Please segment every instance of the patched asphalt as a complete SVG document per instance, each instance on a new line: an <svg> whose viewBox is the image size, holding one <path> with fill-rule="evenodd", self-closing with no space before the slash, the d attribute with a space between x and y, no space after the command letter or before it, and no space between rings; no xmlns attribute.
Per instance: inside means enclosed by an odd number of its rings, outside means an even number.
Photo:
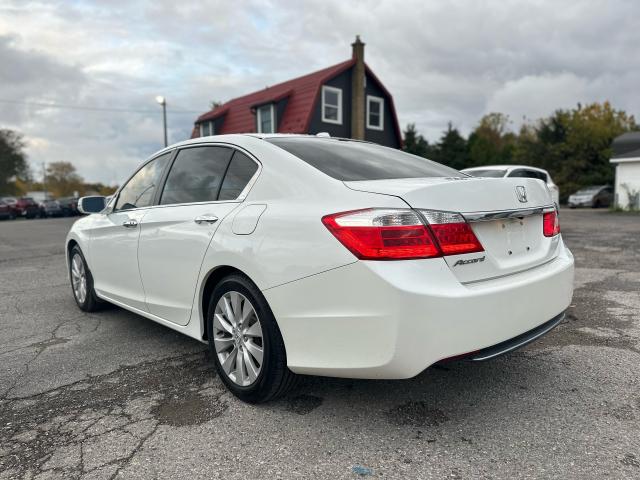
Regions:
<svg viewBox="0 0 640 480"><path fill-rule="evenodd" d="M539 342L506 356L484 363L454 362L433 367L407 381L367 381L307 377L289 396L266 405L249 406L227 393L211 365L205 345L116 307L86 315L76 308L66 276L62 244L72 219L0 221L0 479L111 478L135 479L382 478L563 478L640 478L640 216L589 210L561 211L562 234L576 257L576 292L565 322Z"/></svg>

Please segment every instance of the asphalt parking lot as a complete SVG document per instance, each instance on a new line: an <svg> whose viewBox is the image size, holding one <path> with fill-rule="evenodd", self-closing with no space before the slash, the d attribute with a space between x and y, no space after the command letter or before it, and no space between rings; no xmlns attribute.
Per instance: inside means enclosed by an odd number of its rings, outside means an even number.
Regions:
<svg viewBox="0 0 640 480"><path fill-rule="evenodd" d="M66 275L62 243L73 219L0 222L0 479L19 478L170 478L174 479L341 478L640 478L640 216L590 210L562 211L560 218L565 239L576 257L576 293L566 321L544 339L522 350L487 363L456 362L430 368L414 379L403 381L357 381L308 377L289 397L261 406L244 405L225 391L212 368L204 345L116 307L94 314L84 314L75 307Z"/></svg>

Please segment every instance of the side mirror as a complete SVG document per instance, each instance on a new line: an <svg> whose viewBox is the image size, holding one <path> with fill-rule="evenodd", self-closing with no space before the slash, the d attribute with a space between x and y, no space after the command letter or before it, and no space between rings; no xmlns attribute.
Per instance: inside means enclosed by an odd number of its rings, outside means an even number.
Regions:
<svg viewBox="0 0 640 480"><path fill-rule="evenodd" d="M78 209L80 213L85 214L98 213L104 210L106 206L106 198L102 196L89 196L80 198L78 205Z"/></svg>

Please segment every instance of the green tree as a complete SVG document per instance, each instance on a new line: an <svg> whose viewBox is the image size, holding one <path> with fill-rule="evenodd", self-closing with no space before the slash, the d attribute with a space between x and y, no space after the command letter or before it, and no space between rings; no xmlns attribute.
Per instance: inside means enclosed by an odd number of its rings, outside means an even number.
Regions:
<svg viewBox="0 0 640 480"><path fill-rule="evenodd" d="M22 192L18 192L16 182L23 183L30 180L30 172L24 151L24 143L22 137L19 133L6 129L0 129L0 194L16 194Z"/></svg>
<svg viewBox="0 0 640 480"><path fill-rule="evenodd" d="M46 184L47 190L51 192L55 198L73 195L77 190L81 195L84 191L84 182L81 176L77 174L75 167L69 162L52 162L47 165L46 172Z"/></svg>
<svg viewBox="0 0 640 480"><path fill-rule="evenodd" d="M403 145L402 149L407 152L418 156L427 157L430 152L431 148L427 140L420 134L416 130L415 124L412 123L407 125L407 126L403 133Z"/></svg>
<svg viewBox="0 0 640 480"><path fill-rule="evenodd" d="M612 153L610 148L614 138L624 132L639 129L634 117L621 110L616 110L607 102L583 106L579 104L576 108L569 110L557 110L552 116L540 120L532 125L525 125L520 132L517 145L514 151L514 162L548 169L560 189L562 202L569 195L580 188L589 185L614 183L614 169L609 162Z"/></svg>
<svg viewBox="0 0 640 480"><path fill-rule="evenodd" d="M467 140L461 135L457 129L453 127L450 121L447 128L443 133L437 145L437 150L434 159L439 162L458 170L462 169L467 167L469 162L469 154Z"/></svg>
<svg viewBox="0 0 640 480"><path fill-rule="evenodd" d="M82 185L82 189L81 191L83 195L87 195L96 194L104 196L112 195L118 188L115 186L109 186L98 182L99 183L86 183Z"/></svg>
<svg viewBox="0 0 640 480"><path fill-rule="evenodd" d="M509 128L510 121L507 115L499 113L491 113L484 116L469 137L468 143L469 153L469 166L478 166L494 164L507 164L512 162L513 152L515 148L517 140L516 136Z"/></svg>

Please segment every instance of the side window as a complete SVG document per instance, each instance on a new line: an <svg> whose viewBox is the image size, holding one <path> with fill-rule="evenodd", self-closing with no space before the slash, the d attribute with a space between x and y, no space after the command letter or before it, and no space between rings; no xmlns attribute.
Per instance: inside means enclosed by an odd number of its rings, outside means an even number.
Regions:
<svg viewBox="0 0 640 480"><path fill-rule="evenodd" d="M384 99L379 97L372 96L368 95L367 98L367 128L375 130L383 130L384 120Z"/></svg>
<svg viewBox="0 0 640 480"><path fill-rule="evenodd" d="M257 113L257 133L274 133L275 131L274 125L275 121L274 104L268 104L262 106L258 108Z"/></svg>
<svg viewBox="0 0 640 480"><path fill-rule="evenodd" d="M171 204L216 201L223 175L233 152L230 148L210 146L183 149L179 151L178 155L169 173L165 184L160 203L164 205Z"/></svg>
<svg viewBox="0 0 640 480"><path fill-rule="evenodd" d="M167 153L148 163L135 174L121 190L115 206L115 210L125 210L135 208L147 207L152 204L155 192L164 170L171 157L171 153Z"/></svg>
<svg viewBox="0 0 640 480"><path fill-rule="evenodd" d="M258 168L257 164L243 153L236 151L231 162L220 191L219 200L233 200L237 198L256 172Z"/></svg>
<svg viewBox="0 0 640 480"><path fill-rule="evenodd" d="M199 125L200 127L200 135L201 137L215 135L214 121L209 121L211 122L204 122Z"/></svg>
<svg viewBox="0 0 640 480"><path fill-rule="evenodd" d="M326 85L322 87L322 100L321 104L322 112L322 121L327 123L342 124L342 90L338 88L327 86Z"/></svg>

